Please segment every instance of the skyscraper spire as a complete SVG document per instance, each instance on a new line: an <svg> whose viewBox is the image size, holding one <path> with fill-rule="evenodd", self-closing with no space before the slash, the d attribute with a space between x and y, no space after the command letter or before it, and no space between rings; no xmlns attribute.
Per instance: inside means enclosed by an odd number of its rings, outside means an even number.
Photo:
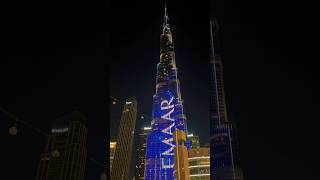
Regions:
<svg viewBox="0 0 320 180"><path fill-rule="evenodd" d="M164 19L163 28L169 28L170 30L170 26L168 21L169 21L167 10L167 7L165 2L165 10Z"/></svg>
<svg viewBox="0 0 320 180"><path fill-rule="evenodd" d="M221 53L220 47L219 32L219 26L218 21L216 17L210 17L210 29L211 41L210 45L211 43L211 54L213 58L213 55L216 55Z"/></svg>

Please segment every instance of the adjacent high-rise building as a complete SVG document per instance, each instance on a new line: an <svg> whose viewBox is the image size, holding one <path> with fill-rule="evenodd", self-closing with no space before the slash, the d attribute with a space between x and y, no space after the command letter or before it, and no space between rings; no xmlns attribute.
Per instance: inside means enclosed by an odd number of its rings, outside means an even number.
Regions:
<svg viewBox="0 0 320 180"><path fill-rule="evenodd" d="M196 147L189 150L188 151L189 160L190 180L210 180L210 148L208 147Z"/></svg>
<svg viewBox="0 0 320 180"><path fill-rule="evenodd" d="M197 135L192 134L188 134L187 137L190 143L191 147L192 148L196 148L200 147L200 145L199 136Z"/></svg>
<svg viewBox="0 0 320 180"><path fill-rule="evenodd" d="M135 126L136 122L137 114L137 102L135 98L134 97L127 100L124 106L120 122L119 123L119 127L117 133L117 137L116 141L117 143L114 156L113 163L112 161L111 178L113 180L128 180L129 178L132 153L132 147L133 143Z"/></svg>
<svg viewBox="0 0 320 180"><path fill-rule="evenodd" d="M86 140L87 142L87 129L85 125L85 118L82 113L75 111L63 117L58 119L54 122L52 127L51 132L48 138L48 142L44 153L40 157L40 161L36 177L36 180L83 180L84 178L87 153Z"/></svg>
<svg viewBox="0 0 320 180"><path fill-rule="evenodd" d="M145 165L146 155L146 144L147 136L151 129L151 127L144 127L139 130L138 138L137 155L136 162L135 175L135 179L138 180L143 180L144 178Z"/></svg>
<svg viewBox="0 0 320 180"><path fill-rule="evenodd" d="M112 166L113 161L116 147L116 142L115 141L111 141L110 144L110 159L109 157L110 161L110 165L109 163L110 168L110 172L111 172Z"/></svg>
<svg viewBox="0 0 320 180"><path fill-rule="evenodd" d="M175 144L173 138L173 132L177 129L182 131L186 131L186 118L183 111L182 99L180 92L180 84L177 75L177 69L175 61L174 46L171 30L168 20L167 10L165 7L165 13L162 33L160 37L160 61L157 66L156 85L155 93L153 97L152 117L151 126L151 131L147 138L147 145L145 171L145 180L161 180L165 179L170 180L174 180L174 150Z"/></svg>
<svg viewBox="0 0 320 180"><path fill-rule="evenodd" d="M190 180L189 164L188 157L188 153L187 148L185 145L185 143L187 139L186 134L184 131L177 129L173 133L175 145L174 152L174 179L179 180Z"/></svg>
<svg viewBox="0 0 320 180"><path fill-rule="evenodd" d="M210 22L211 44L211 54L209 66L210 68L210 113L210 147L211 179L216 180L242 180L243 178L242 172L239 165L239 158L238 151L237 138L235 130L235 123L229 120L227 116L226 104L224 91L223 76L223 70L222 63L220 55L220 51L217 38L218 38L218 25L216 20L212 19Z"/></svg>

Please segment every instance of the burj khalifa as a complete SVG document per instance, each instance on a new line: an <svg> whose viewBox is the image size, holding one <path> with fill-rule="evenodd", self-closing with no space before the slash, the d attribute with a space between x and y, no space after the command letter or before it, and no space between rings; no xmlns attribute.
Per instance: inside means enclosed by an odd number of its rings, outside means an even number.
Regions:
<svg viewBox="0 0 320 180"><path fill-rule="evenodd" d="M157 66L156 85L155 93L153 97L152 117L151 126L152 129L147 138L145 170L145 180L174 180L174 149L175 145L173 137L173 132L177 129L186 132L186 118L183 109L182 100L180 92L180 84L177 75L177 69L175 60L174 45L169 23L168 20L167 8L165 8L165 12L162 33L160 37L160 61Z"/></svg>

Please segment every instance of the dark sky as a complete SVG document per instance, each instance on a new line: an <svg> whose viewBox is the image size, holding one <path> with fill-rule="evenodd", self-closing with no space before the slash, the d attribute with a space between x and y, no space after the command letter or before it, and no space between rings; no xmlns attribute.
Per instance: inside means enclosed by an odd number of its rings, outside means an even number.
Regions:
<svg viewBox="0 0 320 180"><path fill-rule="evenodd" d="M108 31L107 24L109 19L107 2L85 1L59 1L51 0L49 1L35 1L9 2L2 7L6 7L6 16L2 16L1 41L3 45L1 56L0 73L1 92L0 97L0 106L13 113L23 120L48 132L54 119L62 116L74 110L79 110L86 116L88 129L88 156L93 158L105 165L108 159L107 150L109 145L108 134L109 86L107 53ZM40 154L44 151L46 139L29 128L18 124L18 134L15 138L8 135L8 128L13 125L4 114L0 112L1 142L1 179L35 179ZM87 161L86 180L98 179L103 169L92 162Z"/></svg>
<svg viewBox="0 0 320 180"><path fill-rule="evenodd" d="M135 1L125 2L113 1L109 9L107 1L59 1L35 1L9 2L3 6L6 10L2 16L1 41L3 45L0 63L0 81L1 85L0 106L38 127L48 131L53 120L75 109L82 111L88 117L88 154L101 162L107 162L109 95L123 99L133 96L138 97L139 111L151 114L152 95L154 94L156 65L159 60L159 37L161 32L163 15L163 1ZM241 163L247 180L282 179L319 179L317 164L318 154L317 143L319 99L318 46L318 35L316 7L305 2L296 3L292 1L216 0L214 4L214 12L220 23L220 34L225 86L229 118L237 122L239 138ZM178 75L181 82L181 89L189 130L200 135L203 142L208 137L207 102L209 39L209 1L168 1L169 17L175 44L176 60L179 70ZM32 130L18 125L19 132L17 137L8 136L8 129L12 124L5 115L0 114L1 124L1 151L4 157L1 161L2 175L14 179L34 179L40 155L44 148L46 140ZM100 168L88 161L86 179L98 179ZM111 137L117 127L116 121L120 107L111 107ZM137 127L151 122L138 120Z"/></svg>

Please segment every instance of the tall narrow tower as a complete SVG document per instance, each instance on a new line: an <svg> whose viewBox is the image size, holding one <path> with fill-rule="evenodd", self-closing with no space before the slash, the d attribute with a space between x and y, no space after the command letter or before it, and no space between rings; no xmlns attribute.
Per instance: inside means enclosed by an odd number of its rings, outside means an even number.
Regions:
<svg viewBox="0 0 320 180"><path fill-rule="evenodd" d="M177 129L186 132L186 123L185 125L186 118L183 111L182 101L180 92L179 81L177 77L177 70L175 60L173 39L168 20L167 8L165 8L164 20L162 33L160 37L160 61L157 66L156 85L156 91L153 97L153 103L151 127L152 128L147 138L146 164L145 167L145 180L156 180L161 179L174 180L174 149L175 145L173 137L173 132Z"/></svg>
<svg viewBox="0 0 320 180"><path fill-rule="evenodd" d="M211 44L210 71L210 138L210 171L212 180L242 180L243 176L239 164L238 148L235 129L235 123L229 120L227 116L225 96L224 94L223 75L223 70L222 63L220 55L220 51L217 38L218 38L218 25L216 19L211 19L210 24Z"/></svg>
<svg viewBox="0 0 320 180"><path fill-rule="evenodd" d="M134 135L134 131L136 122L137 110L137 102L135 98L131 98L126 101L126 103L124 106L121 118L119 125L116 142L117 142L113 160L112 164L111 175L111 179L114 180L128 180L129 178L130 169L132 152L132 148Z"/></svg>

